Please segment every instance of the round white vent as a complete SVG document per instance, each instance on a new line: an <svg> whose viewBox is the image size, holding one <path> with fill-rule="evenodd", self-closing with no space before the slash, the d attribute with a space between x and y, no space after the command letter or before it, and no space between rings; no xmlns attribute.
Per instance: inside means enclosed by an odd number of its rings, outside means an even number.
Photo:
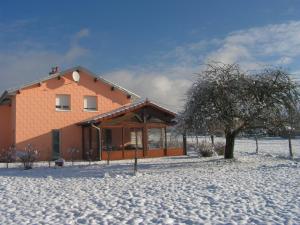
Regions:
<svg viewBox="0 0 300 225"><path fill-rule="evenodd" d="M75 82L79 82L80 78L80 75L78 71L73 71L72 76L72 77Z"/></svg>

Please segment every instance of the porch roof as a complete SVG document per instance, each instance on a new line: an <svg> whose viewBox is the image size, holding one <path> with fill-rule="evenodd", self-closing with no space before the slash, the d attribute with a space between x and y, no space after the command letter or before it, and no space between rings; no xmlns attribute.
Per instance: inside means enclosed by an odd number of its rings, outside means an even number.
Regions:
<svg viewBox="0 0 300 225"><path fill-rule="evenodd" d="M131 112L135 112L143 108L150 107L161 112L165 115L173 119L178 115L174 112L147 99L128 104L114 110L101 114L98 115L78 123L78 125L87 125L101 122L109 119L113 119Z"/></svg>

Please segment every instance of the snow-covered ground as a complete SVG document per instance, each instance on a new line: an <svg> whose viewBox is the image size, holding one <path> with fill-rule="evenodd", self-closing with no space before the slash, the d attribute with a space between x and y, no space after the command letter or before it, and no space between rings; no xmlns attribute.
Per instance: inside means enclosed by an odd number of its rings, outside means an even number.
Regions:
<svg viewBox="0 0 300 225"><path fill-rule="evenodd" d="M289 154L288 139L281 138L277 137L266 137L262 138L259 138L258 141L259 152L262 153L267 153L273 155L278 155L286 157L290 155ZM235 142L235 151L238 152L246 152L250 153L256 151L256 145L255 140L253 137L252 139L248 138L237 138ZM292 147L294 154L295 157L300 157L300 139L299 137L296 139L292 139ZM225 143L225 138L221 138L217 137L215 139L216 142L221 142ZM208 137L199 137L199 141L205 140L210 142L210 137L206 136ZM195 138L190 138L188 139L190 143L194 143L196 142Z"/></svg>
<svg viewBox="0 0 300 225"><path fill-rule="evenodd" d="M47 164L39 164L32 170L25 171L20 168L0 169L0 224L300 224L300 160L294 160L263 154L257 155L236 149L236 160L225 160L221 157L205 158L196 158L191 151L188 156L139 160L139 171L137 175L133 176L133 160L116 161L107 166L105 162L96 163L90 166L77 164L63 168L46 168Z"/></svg>

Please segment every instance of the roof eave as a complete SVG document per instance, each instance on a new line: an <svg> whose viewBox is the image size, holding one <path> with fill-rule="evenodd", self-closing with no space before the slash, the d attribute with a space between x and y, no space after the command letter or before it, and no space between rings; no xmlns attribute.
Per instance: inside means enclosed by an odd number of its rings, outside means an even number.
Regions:
<svg viewBox="0 0 300 225"><path fill-rule="evenodd" d="M81 122L76 125L79 125L84 126L88 126L89 124L101 122L104 120L113 118L124 114L125 113L132 112L145 106L151 106L157 108L162 111L169 114L175 118L177 115L176 113L157 104L146 99L146 100L141 101L136 103L131 103L133 104L124 107L125 108L120 107L120 109L113 110L110 112L104 113L89 119Z"/></svg>
<svg viewBox="0 0 300 225"><path fill-rule="evenodd" d="M7 91L3 91L5 92L1 95L0 100L0 104L2 104L6 97L7 97L8 93Z"/></svg>
<svg viewBox="0 0 300 225"><path fill-rule="evenodd" d="M77 66L73 67L55 74L49 75L44 77L44 78L25 84L19 87L17 87L10 89L7 90L7 94L10 95L14 95L20 90L45 81L62 76L68 73L76 70L78 71L82 71L88 74L89 74L95 78L99 79L103 82L109 85L111 85L115 87L121 91L126 93L127 94L131 95L132 98L133 96L133 100L137 100L141 98L140 96L118 85L110 81L109 81L102 77L98 76L89 70L81 66Z"/></svg>

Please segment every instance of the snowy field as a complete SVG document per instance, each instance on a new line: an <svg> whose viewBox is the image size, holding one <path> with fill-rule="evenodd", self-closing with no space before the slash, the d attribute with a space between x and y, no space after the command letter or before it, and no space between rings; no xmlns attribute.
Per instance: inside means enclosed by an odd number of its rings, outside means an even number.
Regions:
<svg viewBox="0 0 300 225"><path fill-rule="evenodd" d="M265 138L259 138L258 141L259 152L261 153L274 155L275 156L280 156L287 157L289 156L288 139L279 138L275 137L267 137ZM235 152L245 152L252 153L256 151L256 144L254 138L250 139L246 138L237 138L235 142ZM294 156L299 158L300 156L300 139L299 137L296 139L292 139L292 147L294 154ZM215 138L215 142L221 142L225 143L225 138L217 138L219 137ZM208 137L201 137L200 136L199 141L205 140L211 142L210 137L206 136ZM189 143L196 143L196 142L195 138L190 138L188 139Z"/></svg>
<svg viewBox="0 0 300 225"><path fill-rule="evenodd" d="M137 175L133 176L133 160L115 161L108 166L103 162L96 163L90 166L77 163L74 167L68 166L61 168L48 168L46 163L40 163L32 170L25 171L20 168L0 169L0 224L149 224L300 224L300 159L292 160L263 153L259 155L252 154L255 150L255 144L243 144L243 140L238 140L236 148L236 160L225 160L221 157L205 158L198 158L190 151L189 156L139 160L139 171ZM285 151L280 150L280 145L270 140L263 146L271 150L275 150L283 155ZM249 149L244 150L248 145Z"/></svg>

